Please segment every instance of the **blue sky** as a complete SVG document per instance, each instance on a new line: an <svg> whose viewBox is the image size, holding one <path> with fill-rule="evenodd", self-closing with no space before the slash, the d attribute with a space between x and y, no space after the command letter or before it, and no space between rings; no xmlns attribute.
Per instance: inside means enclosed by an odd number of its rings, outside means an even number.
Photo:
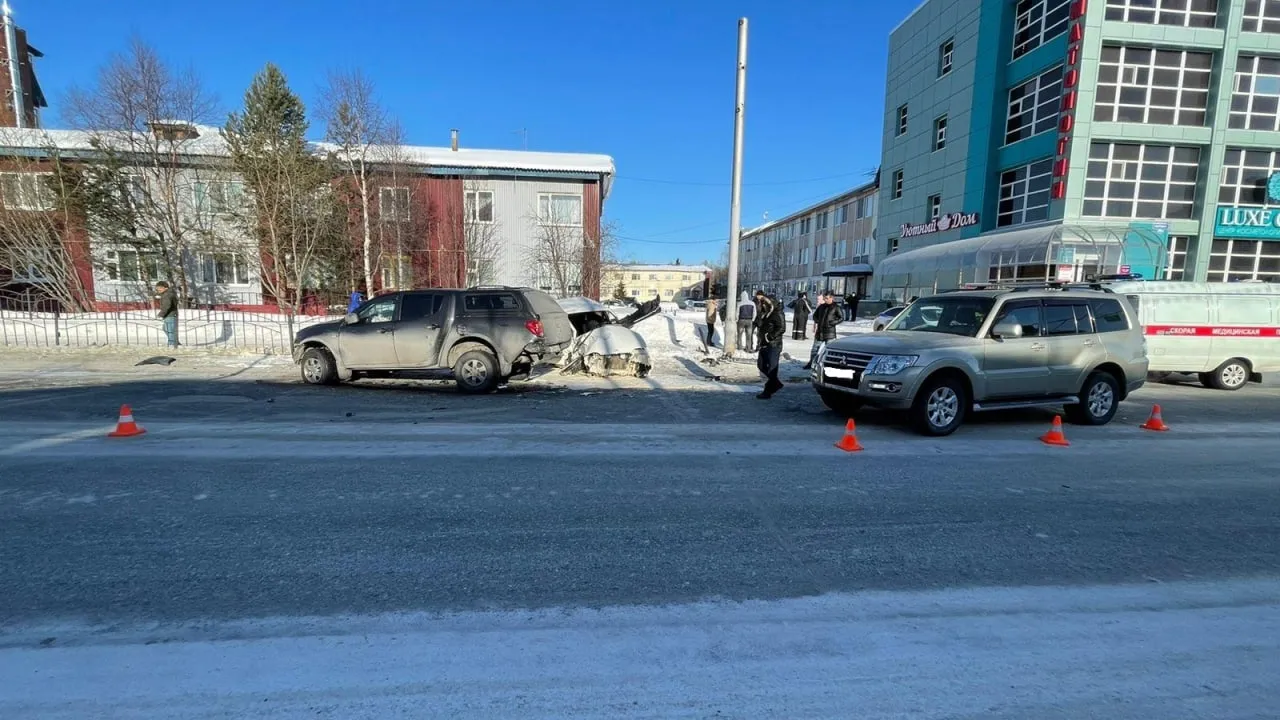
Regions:
<svg viewBox="0 0 1280 720"><path fill-rule="evenodd" d="M280 65L304 100L312 101L329 70L359 67L376 82L385 106L400 118L412 144L447 145L449 128L460 127L463 146L519 149L527 142L530 150L599 152L613 156L619 173L605 215L618 222L624 256L645 262L715 260L722 254L727 236L737 17L751 19L744 173L743 226L757 225L766 211L775 218L863 182L878 163L888 33L912 8L904 4L851 0L756 1L728 2L528 0L335 2L331 0L183 2L144 0L105 4L98 0L11 0L19 23L46 57L38 61L41 80L52 106L46 124L56 127L59 101L66 87L88 83L103 60L137 34L176 66L193 65L227 110L237 106L253 74L269 61Z"/></svg>

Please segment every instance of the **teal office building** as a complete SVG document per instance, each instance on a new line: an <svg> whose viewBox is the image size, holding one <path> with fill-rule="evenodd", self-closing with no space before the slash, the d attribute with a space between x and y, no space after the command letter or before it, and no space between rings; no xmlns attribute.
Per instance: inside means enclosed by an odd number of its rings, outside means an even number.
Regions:
<svg viewBox="0 0 1280 720"><path fill-rule="evenodd" d="M928 0L891 32L887 75L878 224L883 255L874 277L881 296L894 299L993 280L1084 280L1091 276L1128 272L1150 279L1280 282L1280 0Z"/></svg>

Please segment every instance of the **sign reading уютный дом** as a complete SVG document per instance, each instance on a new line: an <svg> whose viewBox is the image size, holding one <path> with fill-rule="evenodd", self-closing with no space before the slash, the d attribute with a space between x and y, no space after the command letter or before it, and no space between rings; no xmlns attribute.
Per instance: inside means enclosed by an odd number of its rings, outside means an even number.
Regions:
<svg viewBox="0 0 1280 720"><path fill-rule="evenodd" d="M905 223L900 226L900 237L908 238L972 226L979 224L979 213L959 212L944 214L926 223L917 224Z"/></svg>
<svg viewBox="0 0 1280 720"><path fill-rule="evenodd" d="M1221 206L1216 207L1214 230L1214 236L1220 238L1247 238L1280 240L1280 208L1249 206Z"/></svg>

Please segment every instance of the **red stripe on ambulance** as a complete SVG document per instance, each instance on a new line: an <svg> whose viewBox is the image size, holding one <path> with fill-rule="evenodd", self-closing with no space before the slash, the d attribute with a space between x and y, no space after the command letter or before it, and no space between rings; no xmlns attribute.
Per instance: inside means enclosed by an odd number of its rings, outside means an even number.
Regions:
<svg viewBox="0 0 1280 720"><path fill-rule="evenodd" d="M1224 337L1280 337L1280 328L1260 326L1216 326L1194 325L1149 325L1144 328L1146 336Z"/></svg>

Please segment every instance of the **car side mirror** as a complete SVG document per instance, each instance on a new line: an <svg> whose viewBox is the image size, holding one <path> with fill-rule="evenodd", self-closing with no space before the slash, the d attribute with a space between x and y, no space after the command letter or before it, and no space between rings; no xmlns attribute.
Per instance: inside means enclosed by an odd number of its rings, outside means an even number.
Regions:
<svg viewBox="0 0 1280 720"><path fill-rule="evenodd" d="M1023 334L1023 329L1020 323L1005 321L996 325L992 331L992 337L998 339L1012 339L1021 338Z"/></svg>
<svg viewBox="0 0 1280 720"><path fill-rule="evenodd" d="M359 318L357 314L353 313L348 313L343 320L343 325L353 325L359 323Z"/></svg>

